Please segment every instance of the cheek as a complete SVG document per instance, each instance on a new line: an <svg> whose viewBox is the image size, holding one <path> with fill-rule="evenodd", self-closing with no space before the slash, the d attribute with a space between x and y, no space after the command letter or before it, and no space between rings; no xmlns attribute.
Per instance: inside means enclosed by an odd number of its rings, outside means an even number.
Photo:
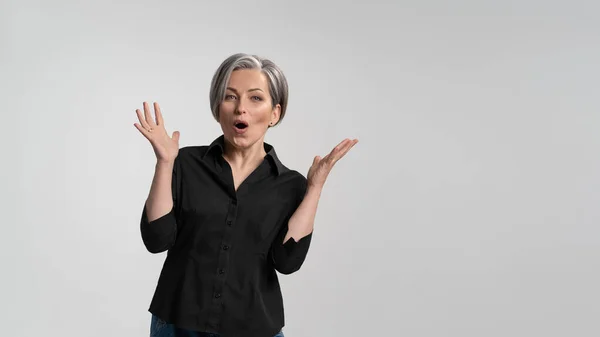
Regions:
<svg viewBox="0 0 600 337"><path fill-rule="evenodd" d="M267 115L262 114L256 118L256 123L261 124L263 124L268 123L269 119Z"/></svg>
<svg viewBox="0 0 600 337"><path fill-rule="evenodd" d="M234 105L232 103L226 102L224 102L219 105L219 113L221 114L225 113L224 114L230 113L234 109Z"/></svg>
<svg viewBox="0 0 600 337"><path fill-rule="evenodd" d="M268 107L262 107L261 109L257 109L257 111L255 111L255 122L257 123L264 124L268 124L270 120L271 116L271 111L270 106Z"/></svg>
<svg viewBox="0 0 600 337"><path fill-rule="evenodd" d="M219 122L222 122L230 120L232 115L233 115L233 110L231 106L231 104L226 104L222 103L219 107Z"/></svg>

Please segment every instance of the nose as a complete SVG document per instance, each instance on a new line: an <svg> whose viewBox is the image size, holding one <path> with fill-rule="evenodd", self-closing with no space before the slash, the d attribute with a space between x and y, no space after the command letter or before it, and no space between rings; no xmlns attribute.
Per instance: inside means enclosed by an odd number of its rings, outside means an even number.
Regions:
<svg viewBox="0 0 600 337"><path fill-rule="evenodd" d="M239 99L237 103L236 109L235 110L236 114L240 114L238 115L244 114L247 112L246 107L246 105L243 99Z"/></svg>

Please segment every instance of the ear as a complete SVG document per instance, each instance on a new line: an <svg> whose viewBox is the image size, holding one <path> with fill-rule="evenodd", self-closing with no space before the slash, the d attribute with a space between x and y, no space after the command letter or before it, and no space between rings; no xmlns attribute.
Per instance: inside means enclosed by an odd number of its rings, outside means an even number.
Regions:
<svg viewBox="0 0 600 337"><path fill-rule="evenodd" d="M273 126L276 125L280 118L281 107L280 104L277 104L272 110L270 123L269 126Z"/></svg>

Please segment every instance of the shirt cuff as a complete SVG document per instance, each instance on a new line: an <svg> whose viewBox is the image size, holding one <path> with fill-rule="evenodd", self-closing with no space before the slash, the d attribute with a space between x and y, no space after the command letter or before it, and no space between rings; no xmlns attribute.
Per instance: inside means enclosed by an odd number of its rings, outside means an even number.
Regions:
<svg viewBox="0 0 600 337"><path fill-rule="evenodd" d="M292 257L296 252L302 254L308 251L310 244L312 236L312 231L311 233L303 237L297 242L292 236L283 244L284 251L288 257Z"/></svg>
<svg viewBox="0 0 600 337"><path fill-rule="evenodd" d="M148 250L152 252L161 252L166 250L171 246L175 239L177 232L176 220L173 209L168 213L152 221L148 221L146 210L146 206L145 205L142 214L140 227L141 231L142 239Z"/></svg>

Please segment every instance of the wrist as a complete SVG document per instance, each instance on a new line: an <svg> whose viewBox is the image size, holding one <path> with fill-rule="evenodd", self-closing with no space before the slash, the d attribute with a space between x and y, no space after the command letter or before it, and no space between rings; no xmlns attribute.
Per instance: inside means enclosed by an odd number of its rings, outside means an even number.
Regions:
<svg viewBox="0 0 600 337"><path fill-rule="evenodd" d="M173 168L174 164L174 160L157 160L156 165L154 165L158 168Z"/></svg>
<svg viewBox="0 0 600 337"><path fill-rule="evenodd" d="M318 197L321 195L323 188L323 186L321 185L313 185L309 184L306 191L306 195L310 195Z"/></svg>

